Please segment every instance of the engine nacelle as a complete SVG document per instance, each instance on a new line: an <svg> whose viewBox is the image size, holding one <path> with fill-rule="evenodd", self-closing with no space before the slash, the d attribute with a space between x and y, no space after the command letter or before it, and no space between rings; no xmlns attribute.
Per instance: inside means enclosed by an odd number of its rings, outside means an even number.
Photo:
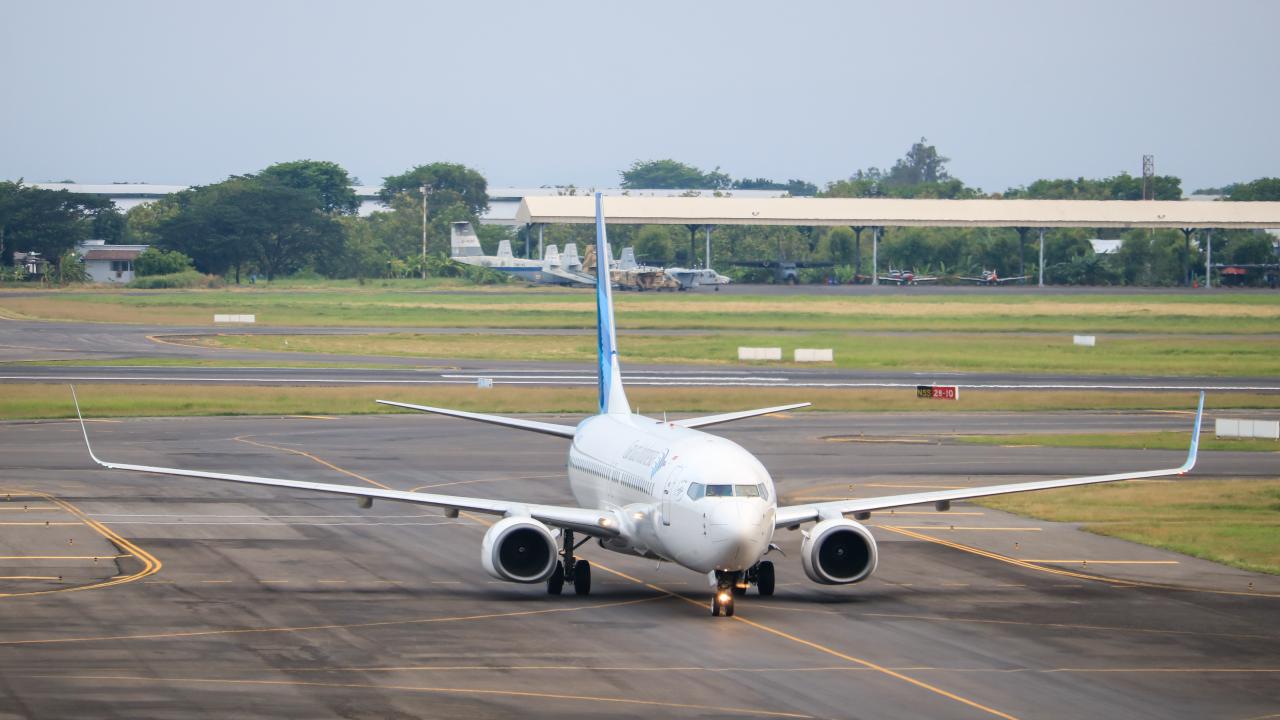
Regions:
<svg viewBox="0 0 1280 720"><path fill-rule="evenodd" d="M801 558L805 573L812 581L822 584L849 584L859 582L869 577L876 568L878 560L877 545L870 531L860 523L845 519L830 519L818 523L807 535L801 544Z"/></svg>
<svg viewBox="0 0 1280 720"><path fill-rule="evenodd" d="M558 560L558 550L555 535L542 522L526 517L507 517L494 524L485 534L482 545L482 566L492 576L501 580L524 583L536 583L544 581L551 576Z"/></svg>

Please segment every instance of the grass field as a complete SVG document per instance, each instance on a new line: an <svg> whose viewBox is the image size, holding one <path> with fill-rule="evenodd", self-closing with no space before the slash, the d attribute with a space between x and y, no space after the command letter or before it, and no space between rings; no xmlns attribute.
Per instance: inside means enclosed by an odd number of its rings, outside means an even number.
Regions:
<svg viewBox="0 0 1280 720"><path fill-rule="evenodd" d="M955 437L957 441L971 444L1005 446L1034 446L1121 449L1184 450L1190 443L1190 432L1162 431L1158 432L1143 432L1043 434L997 435L964 435ZM1202 434L1200 445L1201 450L1230 451L1280 452L1280 441L1265 439L1220 439L1213 436L1210 430L1210 434Z"/></svg>
<svg viewBox="0 0 1280 720"><path fill-rule="evenodd" d="M1238 334L1275 333L1280 326L1280 293L1060 295L998 294L915 295L907 289L857 296L670 294L619 294L617 298L619 328L836 331L852 330L978 332L1191 333ZM128 291L121 289L61 290L36 294L0 291L0 313L2 317L209 326L214 313L256 313L260 325L314 326L594 328L594 294L588 291L502 286L457 291L336 285L316 288L270 288L176 291Z"/></svg>
<svg viewBox="0 0 1280 720"><path fill-rule="evenodd" d="M875 370L1101 374L1263 376L1280 375L1280 340L1239 338L1202 340L1193 338L1103 338L1095 348L1073 346L1069 336L1028 336L1001 334L863 334L817 333L792 335L730 334L665 336L659 335L630 335L619 340L625 360L646 363L680 363L737 364L737 347L782 346L785 358L796 348L833 348L836 367ZM543 335L529 336L470 334L457 335L396 333L371 335L223 335L202 339L202 344L235 349L434 358L451 358L590 362L596 355L595 337L587 335Z"/></svg>
<svg viewBox="0 0 1280 720"><path fill-rule="evenodd" d="M1087 531L1162 548L1254 571L1280 575L1280 480L1200 480L1182 479L1170 482L1134 482L1028 493L985 499L980 503L992 508L1051 521L1082 523Z"/></svg>
<svg viewBox="0 0 1280 720"><path fill-rule="evenodd" d="M493 413L547 413L586 414L596 411L595 387L549 388L501 385L485 391L472 386L406 387L402 385L345 387L234 385L202 386L123 384L88 384L78 386L84 412L91 417L146 417L214 415L358 414L399 412L372 401L385 399ZM1185 411L1194 408L1195 399L1192 393L1110 393L1098 391L1034 393L1011 391L967 392L958 403L917 400L911 391L887 389L751 388L673 388L634 386L626 390L634 408L651 416L660 416L664 411L711 413L807 401L814 402L812 410L859 412L915 411L921 412L1168 409ZM65 383L0 384L0 420L69 418L75 415ZM1245 393L1214 393L1213 408L1263 409L1280 407L1280 396Z"/></svg>

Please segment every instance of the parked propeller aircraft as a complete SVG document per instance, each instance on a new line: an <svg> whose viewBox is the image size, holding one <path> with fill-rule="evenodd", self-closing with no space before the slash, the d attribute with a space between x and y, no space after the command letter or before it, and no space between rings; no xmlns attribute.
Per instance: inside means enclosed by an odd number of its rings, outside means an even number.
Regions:
<svg viewBox="0 0 1280 720"><path fill-rule="evenodd" d="M898 285L914 285L925 283L936 282L939 278L935 276L923 276L915 274L915 270L901 270L890 268L888 273L879 275L879 281L883 283L894 283Z"/></svg>
<svg viewBox="0 0 1280 720"><path fill-rule="evenodd" d="M986 285L998 285L1013 282L1024 282L1029 279L1029 275L1010 277L999 277L996 270L989 270L983 269L980 277L959 277L956 279Z"/></svg>
<svg viewBox="0 0 1280 720"><path fill-rule="evenodd" d="M562 256L555 245L550 245L545 249L543 260L519 258L513 256L510 241L500 240L497 255L484 255L479 239L469 222L453 222L451 226L451 259L460 263L487 268L512 274L526 281L542 284L573 285L593 285L596 279L591 275L584 273L574 244L568 244Z"/></svg>
<svg viewBox="0 0 1280 720"><path fill-rule="evenodd" d="M831 501L780 506L771 474L756 457L733 441L701 432L700 428L807 406L802 403L670 421L633 414L625 392L618 360L613 300L606 262L597 266L598 412L574 426L381 400L385 404L568 439L567 480L577 506L545 505L505 499L488 499L103 461L94 454L82 419L80 424L91 459L107 469L239 483L350 496L367 508L376 498L439 507L452 518L462 511L500 516L486 532L480 547L480 565L494 578L519 583L545 583L548 593L558 596L567 582L582 596L591 590L591 564L576 554L581 544L592 538L605 550L673 563L707 576L712 590L711 615L734 615L734 598L753 584L762 596L774 594L774 564L767 558L777 529L795 530L812 522L801 543L800 562L807 577L820 584L850 584L866 580L878 567L878 545L870 530L859 522L877 511L927 503L946 511L953 501L992 495L1182 474L1192 470L1196 460L1204 401L1202 392L1186 461L1176 468ZM596 194L597 247L609 258L602 195Z"/></svg>

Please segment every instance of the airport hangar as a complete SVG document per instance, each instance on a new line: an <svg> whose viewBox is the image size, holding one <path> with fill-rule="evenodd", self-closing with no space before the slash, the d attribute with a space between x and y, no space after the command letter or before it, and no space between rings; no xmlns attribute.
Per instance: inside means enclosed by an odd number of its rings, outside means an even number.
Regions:
<svg viewBox="0 0 1280 720"><path fill-rule="evenodd" d="M696 259L695 234L698 228L706 229L705 265L710 268L710 230L718 225L850 226L860 245L863 230L872 230L873 253L872 284L878 284L878 240L884 227L1015 227L1023 245L1030 230L1037 231L1039 251L1039 287L1044 285L1044 232L1050 228L1177 229L1183 231L1189 255L1191 237L1199 232L1206 251L1206 267L1211 263L1213 229L1280 229L1280 202L1111 201L1066 200L817 198L760 197L620 197L610 197L605 206L609 224L674 224L690 228L692 257ZM582 224L595 222L591 196L525 196L516 212L516 222L540 228L548 224Z"/></svg>

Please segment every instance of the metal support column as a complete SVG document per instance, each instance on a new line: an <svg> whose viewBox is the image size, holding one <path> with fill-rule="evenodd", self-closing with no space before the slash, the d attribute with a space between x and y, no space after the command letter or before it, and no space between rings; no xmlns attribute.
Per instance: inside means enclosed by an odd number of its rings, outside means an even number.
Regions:
<svg viewBox="0 0 1280 720"><path fill-rule="evenodd" d="M872 285L879 285L878 270L878 244L882 228L874 226L872 238L873 242L872 265Z"/></svg>
<svg viewBox="0 0 1280 720"><path fill-rule="evenodd" d="M1212 234L1211 230L1207 229L1202 232L1206 240L1205 245L1205 280L1204 285L1206 289L1211 288L1211 266L1212 244Z"/></svg>
<svg viewBox="0 0 1280 720"><path fill-rule="evenodd" d="M531 247L531 224L526 224L524 229L525 251L525 258L529 258Z"/></svg>
<svg viewBox="0 0 1280 720"><path fill-rule="evenodd" d="M861 233L865 228L862 226L852 226L851 228L855 234L855 273L853 283L858 284L861 273L861 268L860 239Z"/></svg>
<svg viewBox="0 0 1280 720"><path fill-rule="evenodd" d="M1195 232L1194 228L1183 228L1184 238L1184 251L1182 259L1182 264L1183 284L1189 288L1191 285L1190 250L1190 241L1191 235Z"/></svg>
<svg viewBox="0 0 1280 720"><path fill-rule="evenodd" d="M704 258L705 262L704 267L710 270L711 266L711 234L712 226L708 225L704 226L705 230L705 254Z"/></svg>
<svg viewBox="0 0 1280 720"><path fill-rule="evenodd" d="M537 259L541 260L544 256L544 237L543 233L545 225L540 223L538 226L538 254Z"/></svg>
<svg viewBox="0 0 1280 720"><path fill-rule="evenodd" d="M1045 228L1038 228L1039 248L1038 275L1038 287L1044 288L1044 248Z"/></svg>

